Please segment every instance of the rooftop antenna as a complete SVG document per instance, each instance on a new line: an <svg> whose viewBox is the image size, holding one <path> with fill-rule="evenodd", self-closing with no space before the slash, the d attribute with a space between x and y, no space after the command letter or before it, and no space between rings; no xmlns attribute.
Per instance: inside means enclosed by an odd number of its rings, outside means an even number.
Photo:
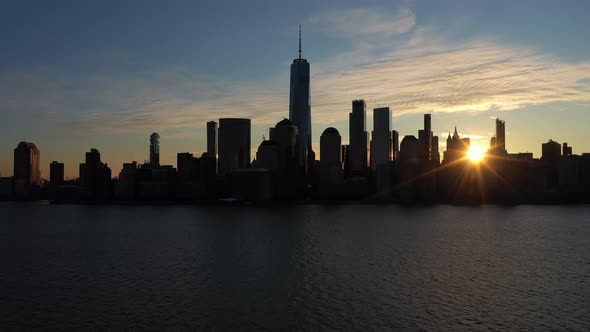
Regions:
<svg viewBox="0 0 590 332"><path fill-rule="evenodd" d="M299 25L299 58L301 61L301 25Z"/></svg>

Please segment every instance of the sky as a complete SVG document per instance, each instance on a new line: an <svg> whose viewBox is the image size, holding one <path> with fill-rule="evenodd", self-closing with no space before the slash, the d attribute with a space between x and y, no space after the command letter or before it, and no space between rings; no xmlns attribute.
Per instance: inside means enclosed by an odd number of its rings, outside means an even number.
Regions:
<svg viewBox="0 0 590 332"><path fill-rule="evenodd" d="M41 152L41 176L48 178L50 161L65 162L66 177L76 177L85 152L96 147L117 176L124 162L148 160L150 133L160 133L161 163L175 165L177 152L191 152L200 157L206 146L206 122L224 117L251 117L253 154L268 129L288 115L289 65L297 55L297 30L302 25L303 56L311 63L312 140L318 157L320 132L331 126L339 130L344 144L348 142L348 115L354 98L367 101L367 131L372 130L372 108L389 106L393 114L393 128L403 135L418 135L424 113L431 113L433 131L441 137L441 152L444 148L446 135L457 127L460 134L471 138L473 143L487 147L494 130L494 116L506 121L506 146L509 152L532 152L540 158L541 143L552 139L573 146L574 153L590 152L590 46L588 42L590 1L452 1L306 1L106 1L98 2L5 0L0 5L0 175L12 176L13 150L22 139L36 144Z"/></svg>

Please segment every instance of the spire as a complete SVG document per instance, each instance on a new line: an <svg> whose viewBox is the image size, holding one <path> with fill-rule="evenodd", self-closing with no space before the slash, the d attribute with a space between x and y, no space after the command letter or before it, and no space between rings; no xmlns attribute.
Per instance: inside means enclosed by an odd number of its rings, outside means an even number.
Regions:
<svg viewBox="0 0 590 332"><path fill-rule="evenodd" d="M301 25L299 25L299 59L301 59Z"/></svg>
<svg viewBox="0 0 590 332"><path fill-rule="evenodd" d="M454 135L453 133L453 138L459 138L459 136L457 131L457 127L455 125Z"/></svg>

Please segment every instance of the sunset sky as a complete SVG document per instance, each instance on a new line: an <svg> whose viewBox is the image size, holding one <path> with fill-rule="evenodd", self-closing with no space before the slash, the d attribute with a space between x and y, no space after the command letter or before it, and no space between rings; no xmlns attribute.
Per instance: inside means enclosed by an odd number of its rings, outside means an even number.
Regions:
<svg viewBox="0 0 590 332"><path fill-rule="evenodd" d="M540 158L541 144L549 139L572 144L574 153L590 152L590 1L242 1L19 1L1 1L0 15L0 175L12 176L13 150L21 139L35 143L41 151L41 175L47 179L51 160L65 162L66 176L76 177L85 152L96 147L117 176L124 162L148 160L149 135L154 132L161 134L161 163L175 165L177 152L202 153L206 147L205 122L223 117L252 118L252 148L257 149L267 128L288 116L289 64L297 55L297 28L302 25L303 55L311 64L311 95L314 149L319 156L319 135L329 125L339 129L344 143L348 142L348 117L353 99L366 99L368 110L368 130L372 130L372 108L389 106L394 114L393 127L403 135L415 135L422 126L422 113L432 113L433 130L445 144L446 133L457 126L460 134L470 136L474 143L487 147L494 130L494 116L506 121L508 152L532 152Z"/></svg>

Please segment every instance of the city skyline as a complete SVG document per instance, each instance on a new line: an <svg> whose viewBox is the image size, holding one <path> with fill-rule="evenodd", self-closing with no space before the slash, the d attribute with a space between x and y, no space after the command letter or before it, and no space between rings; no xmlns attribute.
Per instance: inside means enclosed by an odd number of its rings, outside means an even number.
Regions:
<svg viewBox="0 0 590 332"><path fill-rule="evenodd" d="M444 10L435 3L402 2L389 6L377 3L373 7L359 8L351 4L312 6L297 14L278 13L286 22L275 22L265 15L260 23L246 22L240 27L231 25L222 31L212 30L203 35L203 27L190 29L187 15L201 13L201 9L182 6L188 12L179 18L179 26L165 25L178 10L174 8L161 16L162 24L149 29L159 42L167 40L162 34L176 32L182 36L170 41L175 56L164 50L150 58L149 42L138 41L123 47L124 42L139 32L123 19L128 11L136 7L122 8L112 5L112 17L100 12L88 28L89 40L98 42L94 48L81 41L71 28L84 24L71 18L83 10L72 4L65 13L58 13L64 4L35 9L20 23L6 18L4 25L22 26L42 13L44 17L28 27L7 35L8 52L2 56L1 75L2 94L0 134L0 172L4 177L12 175L12 151L19 141L33 141L41 152L41 175L49 179L49 163L54 160L65 163L66 177L76 177L83 154L91 148L100 149L105 162L115 170L131 160L149 160L145 150L147 135L155 131L162 136L161 163L175 165L176 153L186 151L199 155L207 150L205 122L225 117L252 118L251 153L253 157L266 130L288 115L288 63L297 56L297 29L301 22L304 35L306 58L311 59L312 148L319 160L320 135L328 127L335 127L342 136L342 144L348 144L348 117L351 99L367 100L367 133L373 130L372 108L389 107L393 117L392 128L399 132L400 139L421 129L422 113L433 113L432 132L442 138L457 125L460 134L486 148L495 131L490 116L506 120L506 139L508 152L532 152L540 158L541 144L551 139L574 147L574 153L590 151L584 124L589 121L590 50L583 44L581 31L588 25L574 13L583 13L585 4L553 4L542 2L528 13L524 4L504 5L514 15L523 14L521 23L510 17L502 23L517 30L512 38L499 26L460 21L453 27L437 28L436 19L468 13L474 18L486 11L490 20L499 13L480 3L472 4L449 3ZM238 51L233 60L228 58L221 47L200 48L189 42L188 31L195 31L199 46L228 39ZM141 28L158 8L151 3L138 11L136 22ZM118 25L127 35L120 36L99 32L107 21ZM230 18L241 5L226 12L215 6L204 5L216 16L227 14ZM471 36L461 36L455 29L476 26ZM40 30L64 15L69 18L52 29ZM24 11L22 5L10 4L5 13ZM278 28L272 34L261 28L270 22ZM541 42L531 31L545 32ZM445 151L445 140L440 138L440 150ZM549 26L557 31L547 37ZM67 53L59 47L67 42ZM551 17L542 27L537 23ZM270 6L269 14L280 10ZM237 66L246 60L251 66Z"/></svg>

